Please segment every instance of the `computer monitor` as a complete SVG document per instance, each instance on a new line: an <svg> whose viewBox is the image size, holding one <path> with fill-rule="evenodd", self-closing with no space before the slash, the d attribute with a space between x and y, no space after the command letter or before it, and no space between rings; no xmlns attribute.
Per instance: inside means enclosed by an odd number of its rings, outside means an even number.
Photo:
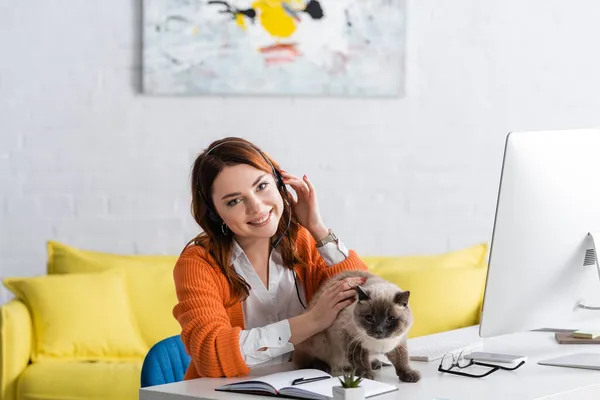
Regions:
<svg viewBox="0 0 600 400"><path fill-rule="evenodd" d="M595 244L600 247L600 130L591 129L552 131L510 132L506 139L495 214L479 333L482 338L542 328L577 328L577 322L589 318L600 318L600 310L592 309L600 306L600 270L597 263Z"/></svg>

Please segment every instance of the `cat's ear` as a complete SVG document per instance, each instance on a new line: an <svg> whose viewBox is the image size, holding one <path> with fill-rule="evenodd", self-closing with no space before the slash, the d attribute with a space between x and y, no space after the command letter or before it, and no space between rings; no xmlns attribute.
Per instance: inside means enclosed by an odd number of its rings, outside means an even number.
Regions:
<svg viewBox="0 0 600 400"><path fill-rule="evenodd" d="M395 303L401 306L405 307L407 306L410 295L410 291L400 291L402 292L397 292L394 297L394 303Z"/></svg>
<svg viewBox="0 0 600 400"><path fill-rule="evenodd" d="M370 298L369 294L360 286L356 286L356 290L358 295L358 301L362 301L369 300Z"/></svg>

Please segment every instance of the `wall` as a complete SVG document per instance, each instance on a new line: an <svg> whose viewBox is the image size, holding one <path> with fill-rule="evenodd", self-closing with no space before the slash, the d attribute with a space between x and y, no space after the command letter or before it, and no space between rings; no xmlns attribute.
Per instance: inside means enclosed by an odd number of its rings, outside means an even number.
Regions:
<svg viewBox="0 0 600 400"><path fill-rule="evenodd" d="M97 3L80 1L26 2L7 0L0 5L0 195L0 276L42 274L45 270L45 240L52 239L99 251L138 253L177 253L196 230L189 213L188 177L193 157L214 139L227 135L241 135L254 141L292 173L309 176L317 187L323 217L348 245L363 254L435 253L490 240L505 133L512 130L573 128L597 126L600 116L600 53L596 50L600 31L600 6L594 0L565 2L553 0L483 2L475 0L408 2L406 97L396 99L296 98L145 97L138 92L140 79L141 1L108 0Z"/></svg>

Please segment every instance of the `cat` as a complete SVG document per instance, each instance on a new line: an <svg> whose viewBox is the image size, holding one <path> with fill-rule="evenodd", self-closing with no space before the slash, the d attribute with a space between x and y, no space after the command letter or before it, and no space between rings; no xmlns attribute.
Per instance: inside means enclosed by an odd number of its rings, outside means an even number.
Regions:
<svg viewBox="0 0 600 400"><path fill-rule="evenodd" d="M327 329L296 345L292 360L297 368L316 368L332 374L351 372L368 379L373 379L375 370L382 367L382 363L375 356L384 354L395 367L396 373L400 380L406 382L418 382L421 376L418 370L410 368L407 344L407 336L413 322L413 316L408 303L410 292L404 291L394 284L371 273L363 271L347 271L330 278L316 293L309 304L309 310L316 303L325 289L340 280L350 277L362 277L367 278L364 284L356 287L357 301L341 310L333 324Z"/></svg>

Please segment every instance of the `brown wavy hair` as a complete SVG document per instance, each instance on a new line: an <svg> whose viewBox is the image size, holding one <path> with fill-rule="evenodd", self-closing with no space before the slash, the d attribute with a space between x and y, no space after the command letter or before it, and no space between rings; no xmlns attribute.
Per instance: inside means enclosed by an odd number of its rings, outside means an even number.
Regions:
<svg viewBox="0 0 600 400"><path fill-rule="evenodd" d="M236 273L230 262L232 247L233 235L231 231L223 234L221 223L210 218L209 213L216 211L212 198L212 186L217 176L225 167L241 164L246 164L273 175L273 170L267 159L277 171L280 171L279 165L266 154L250 142L244 139L236 137L229 137L212 142L206 150L196 157L191 174L191 190L192 194L191 211L195 220L203 231L189 242L186 246L193 244L204 247L215 260L229 283L232 304L249 296L250 285ZM278 246L285 266L291 269L297 263L303 264L297 253L296 240L299 228L298 222L291 212L292 197L283 187L278 185L278 189L283 199L284 208L274 238L280 237L286 228L291 214L292 220L288 231L281 241ZM274 177L277 185L277 178Z"/></svg>

